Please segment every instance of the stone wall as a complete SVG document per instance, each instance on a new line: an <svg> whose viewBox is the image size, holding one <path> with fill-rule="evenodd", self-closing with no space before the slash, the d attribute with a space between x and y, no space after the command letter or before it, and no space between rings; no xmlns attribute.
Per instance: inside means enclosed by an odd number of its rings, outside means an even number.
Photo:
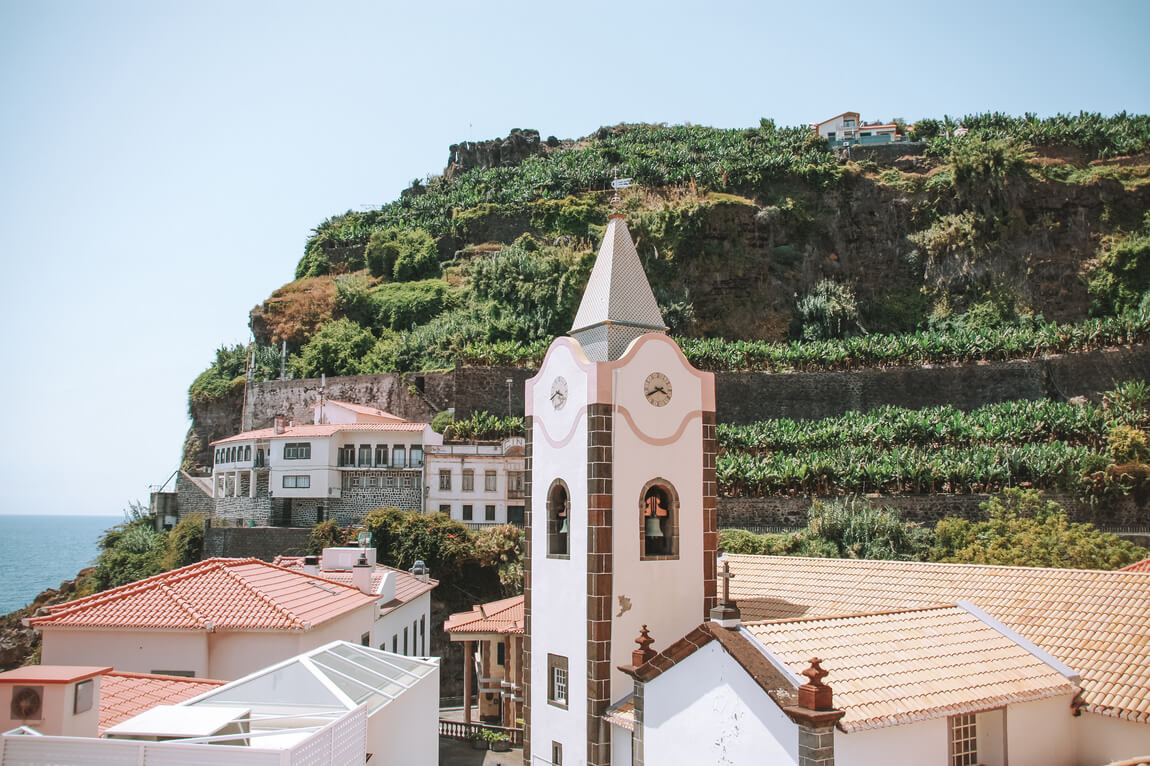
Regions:
<svg viewBox="0 0 1150 766"><path fill-rule="evenodd" d="M200 514L210 518L215 508L214 501L193 478L190 474L180 471L176 481L176 489L179 515L184 516L190 514Z"/></svg>
<svg viewBox="0 0 1150 766"><path fill-rule="evenodd" d="M411 421L430 422L436 413L450 407L455 396L454 374L446 372L399 373L334 377L327 379L325 392L328 399L377 407ZM247 430L269 427L277 414L299 423L312 423L313 409L318 400L321 379L300 379L298 380L253 382L247 387L242 428Z"/></svg>
<svg viewBox="0 0 1150 766"><path fill-rule="evenodd" d="M719 498L718 513L718 527L723 528L805 528L812 498L808 496L779 496L758 498ZM977 520L984 520L987 516L978 506L993 496L985 494L956 495L934 494L902 496L866 496L866 500L876 506L898 509L904 520L932 525L947 515ZM1143 527L1150 523L1150 505L1137 503L1132 497L1091 505L1070 494L1047 492L1043 496L1062 505L1072 522L1091 523L1102 528Z"/></svg>
<svg viewBox="0 0 1150 766"><path fill-rule="evenodd" d="M926 142L892 142L872 144L853 144L849 146L834 146L833 151L837 159L841 162L849 160L856 162L873 161L880 165L890 165L900 158L908 156L918 156L924 153L926 146Z"/></svg>
<svg viewBox="0 0 1150 766"><path fill-rule="evenodd" d="M254 557L270 562L278 555L305 555L310 535L310 528L254 528L213 526L205 530L203 558L221 557L242 558Z"/></svg>
<svg viewBox="0 0 1150 766"><path fill-rule="evenodd" d="M1143 345L1038 359L960 365L876 368L840 372L778 373L754 372L716 372L718 422L724 423L745 423L776 418L815 419L836 416L852 410L865 411L887 404L913 409L948 404L967 411L989 403L1023 399L1064 399L1079 396L1097 399L1103 391L1111 389L1116 382L1131 379L1150 379L1150 349Z"/></svg>
<svg viewBox="0 0 1150 766"><path fill-rule="evenodd" d="M455 399L456 417L465 418L474 413L484 411L497 415L508 415L508 389L507 380L511 379L511 414L522 416L524 412L525 381L535 374L536 370L505 367L462 367L455 370Z"/></svg>

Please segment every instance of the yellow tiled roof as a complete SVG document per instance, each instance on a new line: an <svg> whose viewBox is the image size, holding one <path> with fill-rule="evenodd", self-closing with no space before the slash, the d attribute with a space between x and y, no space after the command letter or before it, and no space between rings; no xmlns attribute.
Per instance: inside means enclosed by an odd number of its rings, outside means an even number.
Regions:
<svg viewBox="0 0 1150 766"><path fill-rule="evenodd" d="M846 711L839 724L847 731L882 727L1061 695L1071 697L1078 689L1049 664L973 614L957 605L848 617L829 617L745 624L749 632L798 675L809 666L811 657L819 657L828 674L823 681L833 689L835 708Z"/></svg>
<svg viewBox="0 0 1150 766"><path fill-rule="evenodd" d="M969 601L1082 675L1084 709L1096 713L1150 723L1150 573L906 562L730 555L732 597L738 600L744 620L777 620L790 618L852 615Z"/></svg>

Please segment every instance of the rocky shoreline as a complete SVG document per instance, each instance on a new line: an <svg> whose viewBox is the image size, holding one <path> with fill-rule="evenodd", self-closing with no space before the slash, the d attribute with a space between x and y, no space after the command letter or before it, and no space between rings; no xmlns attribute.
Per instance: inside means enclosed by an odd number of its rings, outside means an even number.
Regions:
<svg viewBox="0 0 1150 766"><path fill-rule="evenodd" d="M74 579L64 581L56 588L49 588L42 592L28 605L0 617L0 671L5 671L28 664L36 664L39 658L40 644L40 635L35 631L22 625L22 619L34 615L40 608L70 601L78 597L80 584L91 577L95 568L89 567L80 571Z"/></svg>

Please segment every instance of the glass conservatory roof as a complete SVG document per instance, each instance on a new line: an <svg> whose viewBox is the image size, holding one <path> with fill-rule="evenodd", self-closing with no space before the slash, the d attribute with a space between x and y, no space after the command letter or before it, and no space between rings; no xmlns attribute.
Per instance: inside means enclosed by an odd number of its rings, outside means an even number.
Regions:
<svg viewBox="0 0 1150 766"><path fill-rule="evenodd" d="M367 704L369 715L390 702L436 669L439 660L407 657L341 641L337 641L257 672L188 701L185 705L238 706L251 708L254 715L288 716L306 713L313 715L333 714L340 715L363 704Z"/></svg>

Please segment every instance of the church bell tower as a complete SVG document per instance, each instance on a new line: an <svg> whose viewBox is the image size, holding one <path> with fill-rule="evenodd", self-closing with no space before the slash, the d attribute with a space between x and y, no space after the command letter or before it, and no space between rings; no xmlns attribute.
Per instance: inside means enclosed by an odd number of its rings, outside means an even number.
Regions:
<svg viewBox="0 0 1150 766"><path fill-rule="evenodd" d="M623 215L612 214L571 333L552 342L537 375L526 383L528 497L525 580L525 764L554 763L604 766L611 761L611 729L602 715L631 691L631 680L617 668L630 662L633 639L645 623L657 642L672 642L704 621L715 600L716 512L714 376L692 367L666 329Z"/></svg>

